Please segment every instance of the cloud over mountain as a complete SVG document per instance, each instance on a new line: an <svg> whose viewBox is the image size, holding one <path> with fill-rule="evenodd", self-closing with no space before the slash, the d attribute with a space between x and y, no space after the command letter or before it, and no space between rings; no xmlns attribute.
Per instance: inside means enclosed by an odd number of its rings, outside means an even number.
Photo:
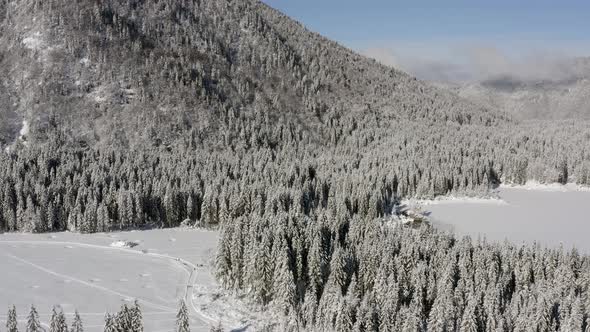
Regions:
<svg viewBox="0 0 590 332"><path fill-rule="evenodd" d="M364 55L373 58L386 65L393 66L425 80L441 82L448 82L461 83L469 81L480 81L508 76L518 80L529 81L562 81L577 78L590 72L588 64L581 63L574 54L566 51L548 50L539 50L533 49L514 55L495 46L482 44L478 45L469 45L450 47L448 52L424 52L416 55L414 51L405 49L404 46L395 49L383 47L377 47L367 48L361 51Z"/></svg>

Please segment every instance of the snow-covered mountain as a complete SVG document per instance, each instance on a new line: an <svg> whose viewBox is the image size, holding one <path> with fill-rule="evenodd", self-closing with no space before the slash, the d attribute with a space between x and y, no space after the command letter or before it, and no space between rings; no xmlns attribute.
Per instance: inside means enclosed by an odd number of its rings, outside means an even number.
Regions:
<svg viewBox="0 0 590 332"><path fill-rule="evenodd" d="M443 83L437 85L448 87L462 97L484 106L505 111L521 119L545 119L549 120L572 119L590 119L590 58L579 58L562 65L560 70L554 78L525 78L507 74L480 81L463 84Z"/></svg>
<svg viewBox="0 0 590 332"><path fill-rule="evenodd" d="M353 113L368 108L394 117L466 120L466 116L483 123L501 121L502 115L477 107L451 93L434 88L400 71L379 64L308 30L304 26L258 1L251 0L231 1L222 0L177 2L109 1L31 1L9 0L0 2L0 114L5 121L0 128L0 144L9 143L17 137L23 119L30 124L30 139L43 141L53 132L62 132L67 141L90 147L97 142L125 146L170 144L185 133L193 131L207 139L220 130L220 113L232 112L251 116L270 109L269 120L274 123L280 118L297 121L314 136L321 134L323 116L334 109Z"/></svg>

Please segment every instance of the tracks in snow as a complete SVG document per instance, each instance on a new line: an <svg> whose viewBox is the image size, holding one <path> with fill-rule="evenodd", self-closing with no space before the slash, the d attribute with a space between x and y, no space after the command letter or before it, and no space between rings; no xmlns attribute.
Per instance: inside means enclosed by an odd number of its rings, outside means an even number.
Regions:
<svg viewBox="0 0 590 332"><path fill-rule="evenodd" d="M3 256L9 257L20 262L51 275L65 279L71 280L75 282L91 288L97 289L110 294L125 298L134 298L133 296L115 291L111 289L79 279L69 275L62 274L46 268L34 263L11 254L6 254ZM152 308L165 311L174 312L174 308L172 308L156 304L147 300L140 298L138 298L143 304Z"/></svg>
<svg viewBox="0 0 590 332"><path fill-rule="evenodd" d="M32 241L0 241L0 244L19 244L42 245L52 245L75 246L103 250L119 251L139 255L145 255L175 262L183 267L189 276L185 289L184 300L190 310L204 323L202 327L206 327L206 324L217 324L216 320L202 313L195 305L193 299L193 290L195 289L197 272L197 266L192 263L181 258L162 254L152 253L145 253L134 249L105 246L89 244L85 243L60 241ZM10 258L49 274L76 282L85 286L97 289L110 294L126 298L137 298L143 304L149 307L171 313L176 313L176 308L160 305L144 299L126 294L67 275L54 271L24 259L14 255L5 253L4 255Z"/></svg>

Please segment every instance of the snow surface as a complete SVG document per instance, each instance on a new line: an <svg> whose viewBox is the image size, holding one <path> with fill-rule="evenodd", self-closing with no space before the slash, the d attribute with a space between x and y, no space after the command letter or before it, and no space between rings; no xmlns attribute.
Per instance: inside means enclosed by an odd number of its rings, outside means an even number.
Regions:
<svg viewBox="0 0 590 332"><path fill-rule="evenodd" d="M130 241L116 241L112 243L111 242L110 246L116 248L132 248L140 244L138 242Z"/></svg>
<svg viewBox="0 0 590 332"><path fill-rule="evenodd" d="M22 141L25 146L28 146L28 142L26 141L26 137L29 133L30 128L29 127L29 123L26 119L22 121L22 126L19 132L19 135L18 139Z"/></svg>
<svg viewBox="0 0 590 332"><path fill-rule="evenodd" d="M42 36L40 32L36 32L23 39L23 43L26 47L30 49L35 50L41 49L44 45L44 40L43 42Z"/></svg>
<svg viewBox="0 0 590 332"><path fill-rule="evenodd" d="M28 135L29 131L29 124L27 120L23 120L22 124L22 128L21 129L19 132L19 139L23 139L24 136Z"/></svg>
<svg viewBox="0 0 590 332"><path fill-rule="evenodd" d="M502 185L501 188L507 188L525 190L547 191L560 192L565 192L586 191L590 191L590 187L586 186L576 185L578 184L569 183L564 185L556 183L546 184L542 184L536 181L529 181L524 185Z"/></svg>
<svg viewBox="0 0 590 332"><path fill-rule="evenodd" d="M218 289L217 285L211 275L211 261L217 242L218 234L212 231L180 229L85 235L72 233L38 234L0 234L0 308L7 308L0 312L0 326L4 326L8 306L15 304L23 327L31 304L35 304L44 324L48 323L53 304L61 306L71 323L75 308L79 310L87 332L102 331L105 311L116 312L124 302L131 304L136 298L142 306L146 331L172 331L175 325L175 317L180 299L185 299L190 310L192 331L209 331L210 325L216 325L219 315L211 312L207 314L192 301L201 293L193 293L193 289ZM111 247L112 243L138 243L134 248ZM233 328L233 323L222 321L225 326Z"/></svg>
<svg viewBox="0 0 590 332"><path fill-rule="evenodd" d="M25 47L33 51L38 52L39 58L38 58L43 64L45 66L49 65L49 55L52 50L63 46L55 44L49 45L45 37L40 31L29 33L27 37L23 38L22 42Z"/></svg>
<svg viewBox="0 0 590 332"><path fill-rule="evenodd" d="M431 200L421 200L413 199L404 201L401 203L411 206L424 206L444 204L444 205L453 204L482 204L501 205L505 205L508 203L501 198L495 197L488 198L470 197L444 196L440 196L435 199Z"/></svg>
<svg viewBox="0 0 590 332"><path fill-rule="evenodd" d="M506 204L498 204L498 200L463 200L459 199L449 200L438 200L433 204L421 203L430 214L429 218L436 227L453 231L460 235L470 235L476 237L484 237L488 240L495 241L509 240L518 244L523 243L538 243L544 246L557 247L561 245L567 249L575 247L582 252L590 254L590 192L586 188L569 185L543 185L530 183L525 186L508 187L504 186L499 189L499 198Z"/></svg>

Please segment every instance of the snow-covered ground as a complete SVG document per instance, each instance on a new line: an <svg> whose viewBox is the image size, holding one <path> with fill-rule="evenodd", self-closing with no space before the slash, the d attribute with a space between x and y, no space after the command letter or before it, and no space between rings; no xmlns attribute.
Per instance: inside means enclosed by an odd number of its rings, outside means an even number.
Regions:
<svg viewBox="0 0 590 332"><path fill-rule="evenodd" d="M590 254L590 203L590 192L585 187L552 185L527 184L527 186L499 187L499 199L491 200L456 199L450 200L439 200L432 204L425 202L419 202L423 209L430 213L429 217L435 226L444 229L452 230L460 235L485 236L488 240L497 241L509 240L516 243L530 243L537 242L544 246L557 247L562 245L566 248L575 247L582 252Z"/></svg>
<svg viewBox="0 0 590 332"><path fill-rule="evenodd" d="M505 188L525 190L544 191L563 192L590 191L590 187L588 186L578 185L573 183L569 183L564 185L558 183L544 184L540 183L536 181L529 181L524 185L514 185L510 184L504 185L504 184L499 188Z"/></svg>
<svg viewBox="0 0 590 332"><path fill-rule="evenodd" d="M24 140L29 133L30 127L29 129L29 124L27 120L23 120L21 129L19 132L19 137L17 137L21 140ZM24 141L24 145L28 145L28 142Z"/></svg>
<svg viewBox="0 0 590 332"><path fill-rule="evenodd" d="M136 298L142 306L146 331L172 331L175 325L175 317L180 299L186 299L191 315L192 331L209 331L210 325L216 325L220 315L201 308L202 299L219 290L211 275L211 262L217 242L218 234L212 231L181 229L159 230L87 235L68 233L42 234L0 234L0 325L4 326L8 306L14 304L23 325L31 303L36 305L43 323L49 322L51 309L54 304L60 305L71 321L74 310L78 308L88 332L102 331L105 310L115 313L123 303L132 304ZM228 328L233 328L234 321L224 322ZM138 244L134 246L124 245L131 243ZM201 295L202 290L208 291Z"/></svg>

